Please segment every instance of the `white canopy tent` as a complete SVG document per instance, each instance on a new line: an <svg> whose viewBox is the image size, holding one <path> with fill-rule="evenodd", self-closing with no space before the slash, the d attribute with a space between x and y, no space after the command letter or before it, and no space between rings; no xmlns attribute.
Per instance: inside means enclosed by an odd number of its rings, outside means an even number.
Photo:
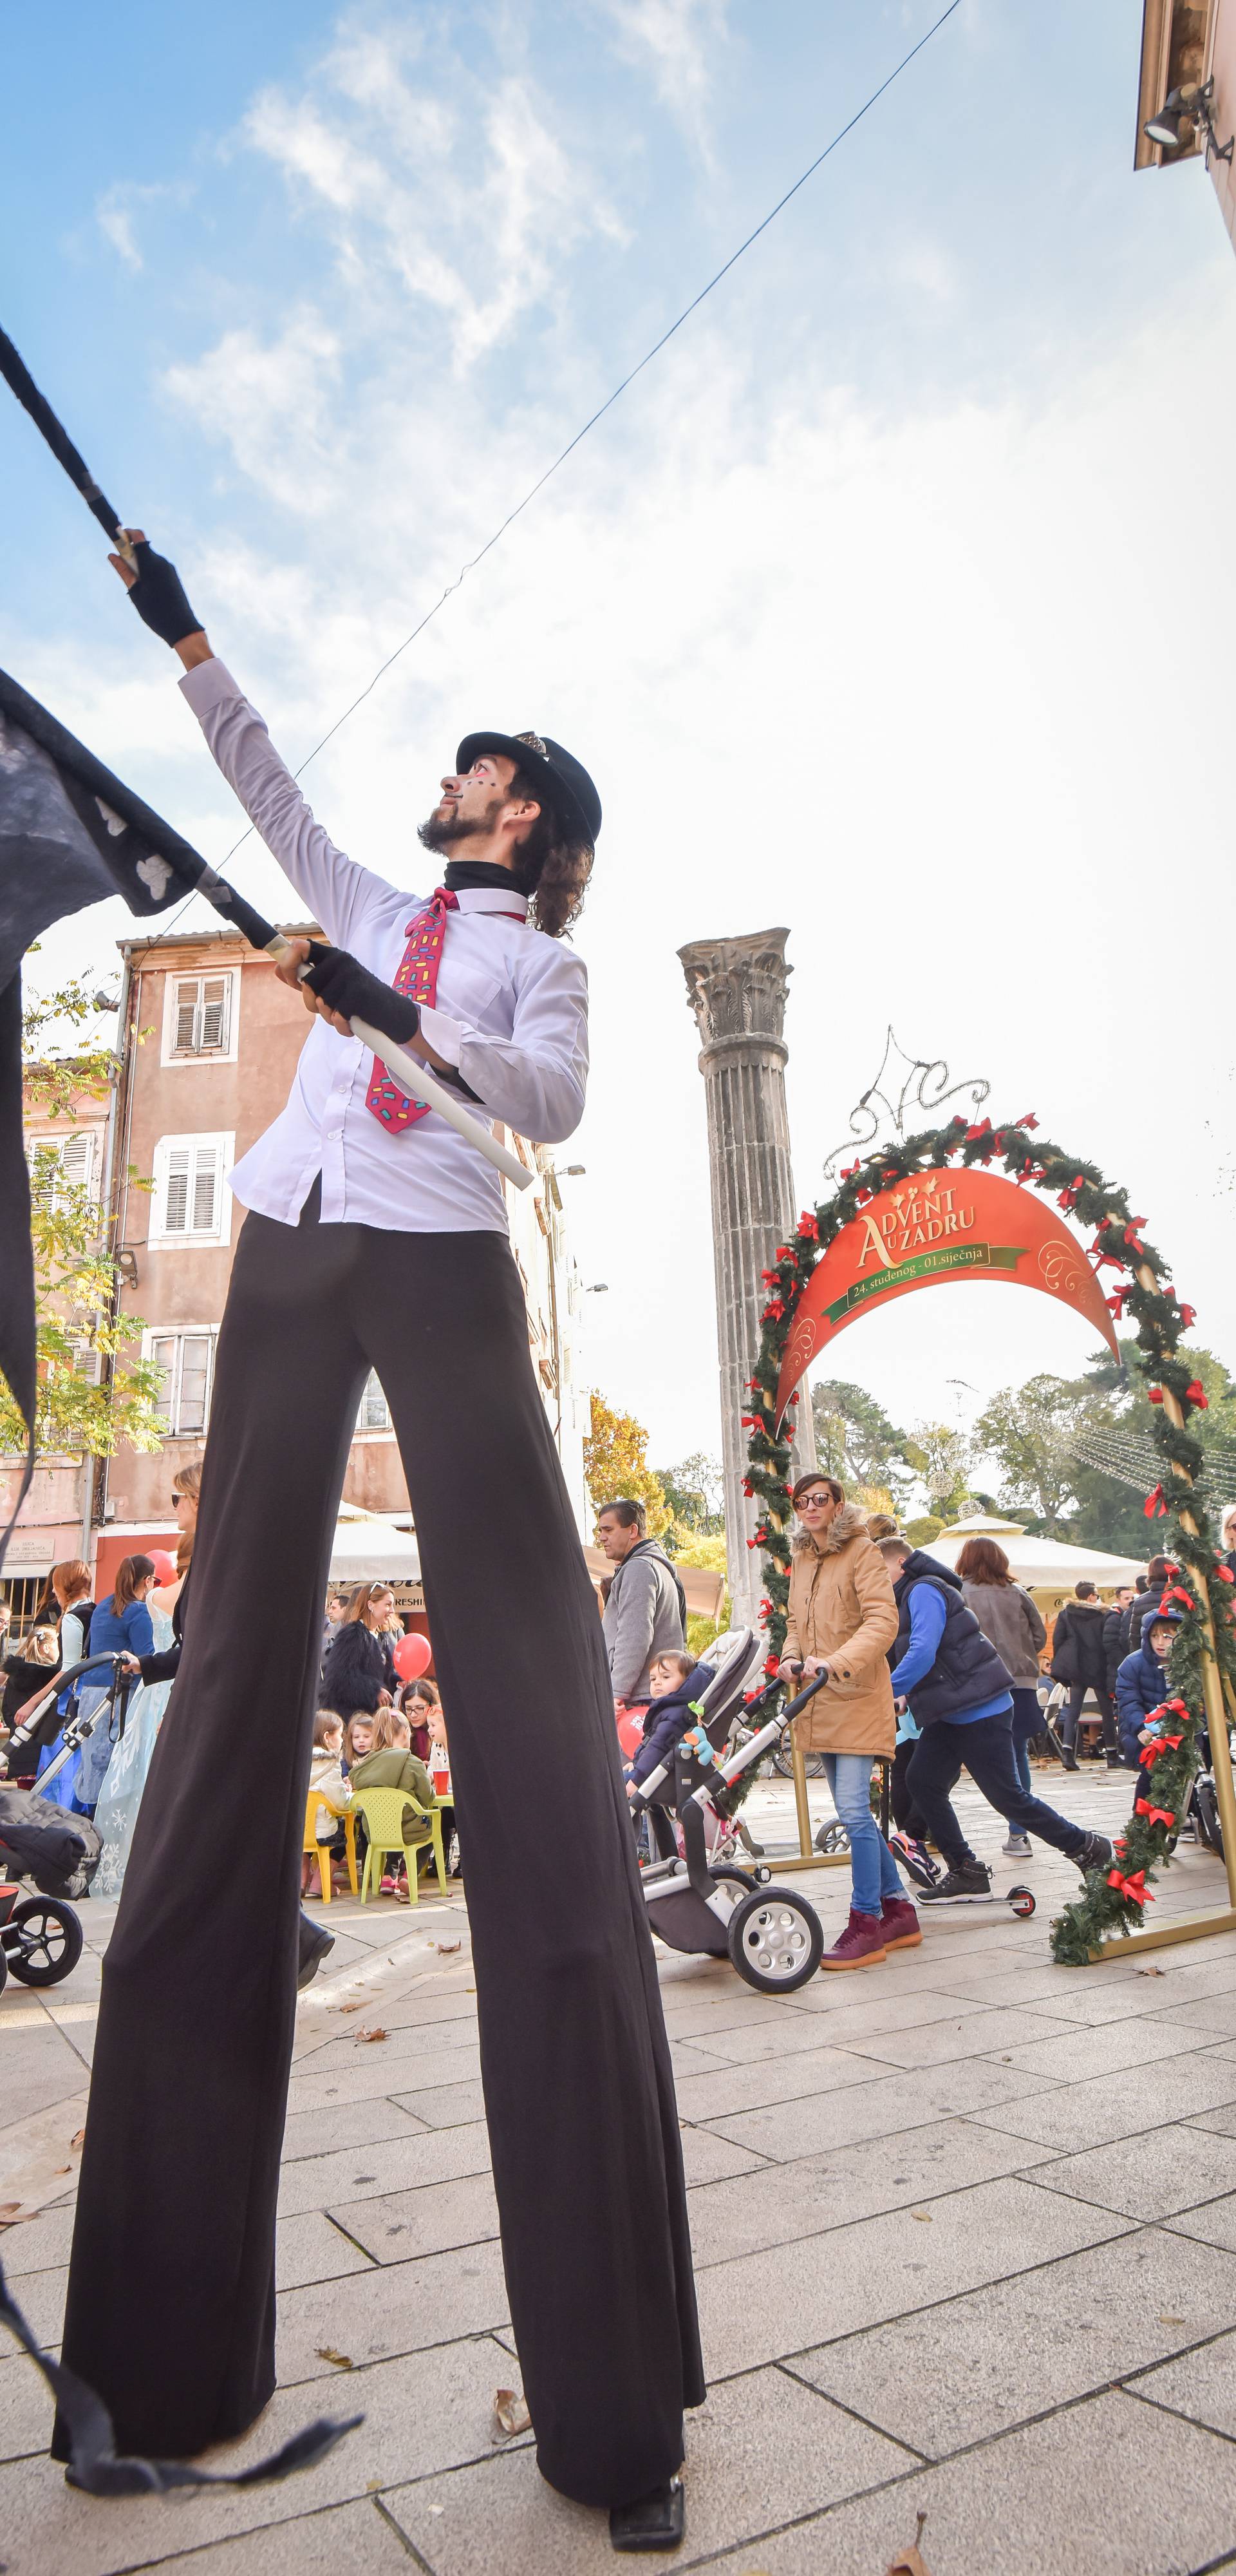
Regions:
<svg viewBox="0 0 1236 2576"><path fill-rule="evenodd" d="M1027 1535L1019 1524L999 1517L979 1514L954 1524L929 1543L926 1552L953 1568L967 1539L980 1536L992 1537L1007 1555L1013 1579L1032 1593L1042 1611L1055 1610L1081 1579L1090 1579L1101 1594L1110 1597L1119 1586L1132 1584L1136 1575L1145 1571L1147 1559L1133 1559L1067 1542Z"/></svg>
<svg viewBox="0 0 1236 2576"><path fill-rule="evenodd" d="M416 1534L384 1515L360 1513L354 1507L340 1506L328 1577L334 1583L353 1583L379 1579L395 1583L419 1583L421 1572Z"/></svg>

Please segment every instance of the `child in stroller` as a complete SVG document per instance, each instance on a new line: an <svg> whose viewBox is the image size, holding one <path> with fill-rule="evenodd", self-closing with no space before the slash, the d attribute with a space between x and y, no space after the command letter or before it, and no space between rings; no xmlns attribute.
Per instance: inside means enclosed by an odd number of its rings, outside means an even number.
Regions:
<svg viewBox="0 0 1236 2576"><path fill-rule="evenodd" d="M824 1948L822 1928L813 1907L796 1890L771 1886L767 1867L741 1868L730 1858L731 1788L781 1737L786 1725L828 1679L821 1673L768 1725L750 1732L756 1709L781 1688L776 1681L752 1704L745 1691L763 1662L762 1644L749 1629L720 1638L687 1681L692 1694L684 1703L675 1692L672 1730L668 1695L663 1724L670 1738L659 1761L640 1762L641 1777L627 1785L635 1814L659 1798L677 1817L683 1840L683 1857L666 1857L640 1872L651 1930L670 1946L683 1952L729 1958L745 1981L766 1994L791 1992L814 1975ZM711 1815L723 1832L709 1861L706 1822ZM742 1720L741 1740L732 1752L726 1748Z"/></svg>

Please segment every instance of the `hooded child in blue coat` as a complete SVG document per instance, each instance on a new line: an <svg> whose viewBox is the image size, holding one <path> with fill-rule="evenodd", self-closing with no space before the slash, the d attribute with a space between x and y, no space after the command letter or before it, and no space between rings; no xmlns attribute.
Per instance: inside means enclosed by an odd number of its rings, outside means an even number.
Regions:
<svg viewBox="0 0 1236 2576"><path fill-rule="evenodd" d="M1116 1673L1116 1697L1121 1757L1126 1766L1136 1770L1140 1762L1142 1732L1148 1720L1170 1694L1165 1665L1175 1629L1183 1614L1175 1606L1149 1614L1144 1622L1141 1648L1123 1659Z"/></svg>

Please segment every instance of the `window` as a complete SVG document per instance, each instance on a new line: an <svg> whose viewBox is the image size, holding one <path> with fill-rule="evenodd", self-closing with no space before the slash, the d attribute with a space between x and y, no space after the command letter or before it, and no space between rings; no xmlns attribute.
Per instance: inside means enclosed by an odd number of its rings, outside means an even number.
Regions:
<svg viewBox="0 0 1236 2576"><path fill-rule="evenodd" d="M146 1336L146 1355L163 1373L163 1384L155 1403L164 1437L200 1434L206 1429L212 1384L215 1334L209 1327L199 1330Z"/></svg>
<svg viewBox="0 0 1236 2576"><path fill-rule="evenodd" d="M26 1146L27 1158L33 1174L39 1155L54 1155L57 1171L52 1191L52 1206L63 1206L68 1190L80 1188L91 1190L95 1177L96 1130L79 1128L67 1136L46 1135L29 1137Z"/></svg>
<svg viewBox="0 0 1236 2576"><path fill-rule="evenodd" d="M358 1412L357 1431L388 1431L392 1428L389 1407L376 1373L371 1371L365 1383Z"/></svg>
<svg viewBox="0 0 1236 2576"><path fill-rule="evenodd" d="M229 1060L235 1057L234 1028L236 1013L236 969L166 977L162 1055L165 1063L196 1061L206 1058Z"/></svg>
<svg viewBox="0 0 1236 2576"><path fill-rule="evenodd" d="M215 1134L164 1137L155 1149L153 1197L149 1241L166 1245L224 1243L230 1239L232 1201L223 1176L234 1152L234 1137Z"/></svg>

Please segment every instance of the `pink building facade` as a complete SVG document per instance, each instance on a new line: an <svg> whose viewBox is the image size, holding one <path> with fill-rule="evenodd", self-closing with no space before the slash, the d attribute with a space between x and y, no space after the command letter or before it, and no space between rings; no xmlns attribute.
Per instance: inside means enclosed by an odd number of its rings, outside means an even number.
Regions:
<svg viewBox="0 0 1236 2576"><path fill-rule="evenodd" d="M1236 152L1231 159L1219 157L1236 131L1236 0L1144 0L1134 167L1138 170L1173 166L1175 162L1204 157L1229 238L1236 249ZM1193 121L1175 150L1150 140L1144 129L1174 91L1200 88L1213 80L1213 94L1207 102L1210 134L1202 117Z"/></svg>

